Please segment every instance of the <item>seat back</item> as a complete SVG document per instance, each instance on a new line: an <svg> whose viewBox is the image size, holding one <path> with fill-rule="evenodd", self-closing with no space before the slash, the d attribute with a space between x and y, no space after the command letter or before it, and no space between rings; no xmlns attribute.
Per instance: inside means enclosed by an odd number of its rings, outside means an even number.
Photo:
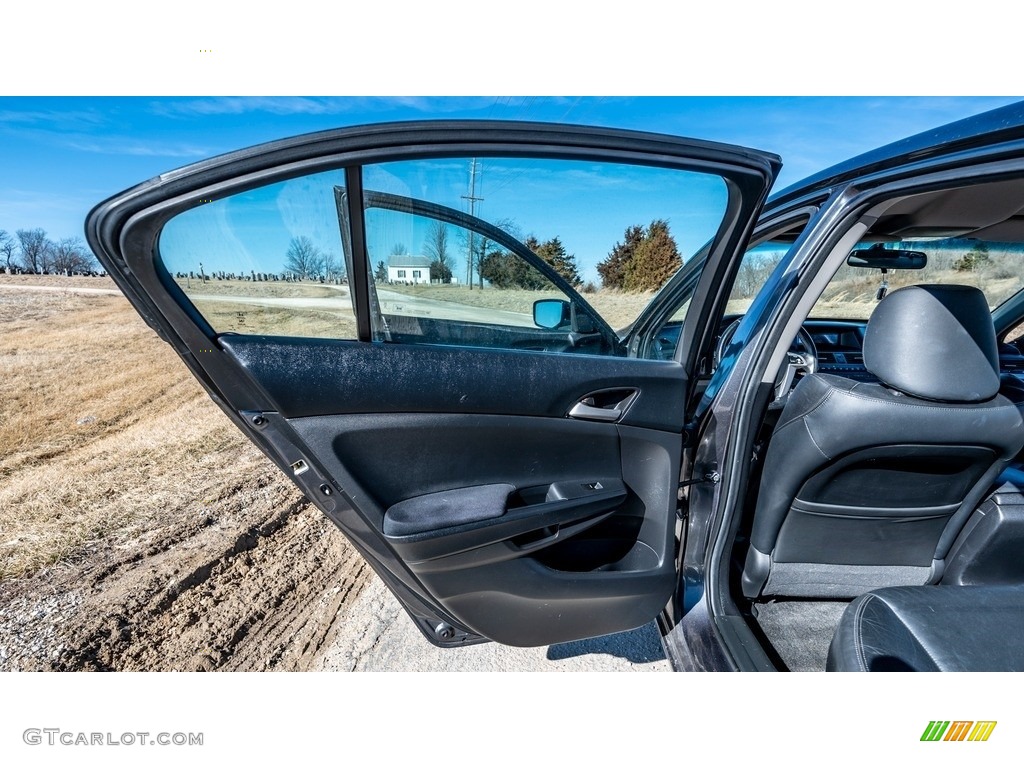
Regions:
<svg viewBox="0 0 1024 768"><path fill-rule="evenodd" d="M975 288L964 286L915 286L891 293L877 307L865 332L865 367L881 380L876 385L823 374L805 377L792 392L768 448L741 585L745 596L779 595L851 597L876 587L934 582L941 574L943 560L955 537L1005 465L1024 445L1024 423L1016 406L999 394L999 372L994 330L984 296Z"/></svg>

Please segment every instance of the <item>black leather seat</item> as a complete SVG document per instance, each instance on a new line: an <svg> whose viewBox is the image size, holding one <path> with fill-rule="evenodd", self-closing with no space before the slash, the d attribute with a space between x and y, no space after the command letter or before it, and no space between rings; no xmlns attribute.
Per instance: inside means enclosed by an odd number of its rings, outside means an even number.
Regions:
<svg viewBox="0 0 1024 768"><path fill-rule="evenodd" d="M829 649L826 670L831 671L1024 671L1024 645L1020 641L1024 628L1024 587L925 586L889 588L867 593L853 601L843 614Z"/></svg>
<svg viewBox="0 0 1024 768"><path fill-rule="evenodd" d="M1017 407L1001 395L997 347L990 313L984 295L977 288L954 285L913 286L893 292L878 304L866 328L863 364L880 382L867 383L825 374L807 375L793 390L772 437L766 457L742 578L742 593L751 600L759 596L853 597L876 587L936 583L941 576L943 560L960 529L1005 465L1024 446L1024 423Z"/></svg>

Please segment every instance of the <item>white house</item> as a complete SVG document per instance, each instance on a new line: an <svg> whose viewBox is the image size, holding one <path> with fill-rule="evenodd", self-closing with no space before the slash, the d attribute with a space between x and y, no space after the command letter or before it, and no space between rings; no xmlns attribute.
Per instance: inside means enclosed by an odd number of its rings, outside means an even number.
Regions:
<svg viewBox="0 0 1024 768"><path fill-rule="evenodd" d="M395 283L420 283L429 284L431 279L430 268L430 259L424 256L400 255L391 255L388 261L388 281Z"/></svg>

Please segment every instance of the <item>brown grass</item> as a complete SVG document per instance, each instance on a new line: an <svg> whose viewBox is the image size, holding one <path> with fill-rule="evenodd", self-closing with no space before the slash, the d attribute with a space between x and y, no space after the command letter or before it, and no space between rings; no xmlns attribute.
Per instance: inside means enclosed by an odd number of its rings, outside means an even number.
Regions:
<svg viewBox="0 0 1024 768"><path fill-rule="evenodd" d="M830 282L810 313L810 317L827 318L868 319L877 304L876 293L881 283L881 275L878 271L844 266ZM958 284L975 286L985 293L989 306L993 308L1007 299L1021 288L1021 278L1017 275L1008 275L994 270L962 271L930 265L923 270L903 270L891 271L888 275L888 289L890 293L902 287L921 284Z"/></svg>
<svg viewBox="0 0 1024 768"><path fill-rule="evenodd" d="M276 470L234 427L200 388L167 345L161 342L121 297L4 290L0 292L0 376L4 393L0 404L0 534L0 578L27 575L47 565L71 559L98 548L120 546L174 519L197 503L214 504L237 481L238 471L276 474ZM292 490L284 477L276 481Z"/></svg>
<svg viewBox="0 0 1024 768"><path fill-rule="evenodd" d="M0 286L7 285L23 285L68 288L93 288L113 290L118 290L116 285L110 277L94 277L51 275L7 275L0 271Z"/></svg>
<svg viewBox="0 0 1024 768"><path fill-rule="evenodd" d="M193 297L195 305L215 330L222 333L226 332L334 339L357 339L357 332L354 314L344 309L335 312L317 309L260 306L203 299L202 297Z"/></svg>
<svg viewBox="0 0 1024 768"><path fill-rule="evenodd" d="M209 279L205 282L197 279L176 279L175 281L188 296L200 296L204 294L221 295L284 298L331 298L341 295L347 297L347 287L343 286L334 287L312 282L306 283L272 282L253 282L237 280L222 280Z"/></svg>
<svg viewBox="0 0 1024 768"><path fill-rule="evenodd" d="M217 332L227 332L346 339L356 338L356 326L346 286L326 286L315 283L250 282L233 280L186 281L178 279L178 283ZM394 302L387 298L389 294L398 294L447 303L455 307L473 307L517 313L523 316L522 324L531 326L533 302L546 298L565 298L561 292L487 288L481 290L461 285L418 285L382 284L378 287L385 310L394 311ZM634 321L653 294L602 290L584 297L614 329L622 328ZM321 307L289 307L233 301L226 297L265 299L336 299L337 309ZM508 318L497 318L495 322L506 322ZM444 311L434 310L442 318Z"/></svg>

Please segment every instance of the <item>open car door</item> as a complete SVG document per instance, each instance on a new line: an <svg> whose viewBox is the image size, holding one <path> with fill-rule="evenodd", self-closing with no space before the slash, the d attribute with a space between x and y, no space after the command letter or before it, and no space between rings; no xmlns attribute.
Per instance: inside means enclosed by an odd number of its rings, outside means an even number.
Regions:
<svg viewBox="0 0 1024 768"><path fill-rule="evenodd" d="M675 591L677 497L693 383L707 359L737 259L779 166L778 158L750 150L651 134L540 124L446 122L379 125L307 135L204 161L139 185L96 206L86 222L89 244L144 319L176 352L226 414L343 530L435 645L458 645L488 639L520 647L561 642L636 628L656 617ZM664 282L683 255L710 241L700 278L665 312L683 318L673 360L634 357L650 344L614 332L624 326L655 331L652 323L635 323L650 287ZM641 291L577 291L599 260L607 283Z"/></svg>

